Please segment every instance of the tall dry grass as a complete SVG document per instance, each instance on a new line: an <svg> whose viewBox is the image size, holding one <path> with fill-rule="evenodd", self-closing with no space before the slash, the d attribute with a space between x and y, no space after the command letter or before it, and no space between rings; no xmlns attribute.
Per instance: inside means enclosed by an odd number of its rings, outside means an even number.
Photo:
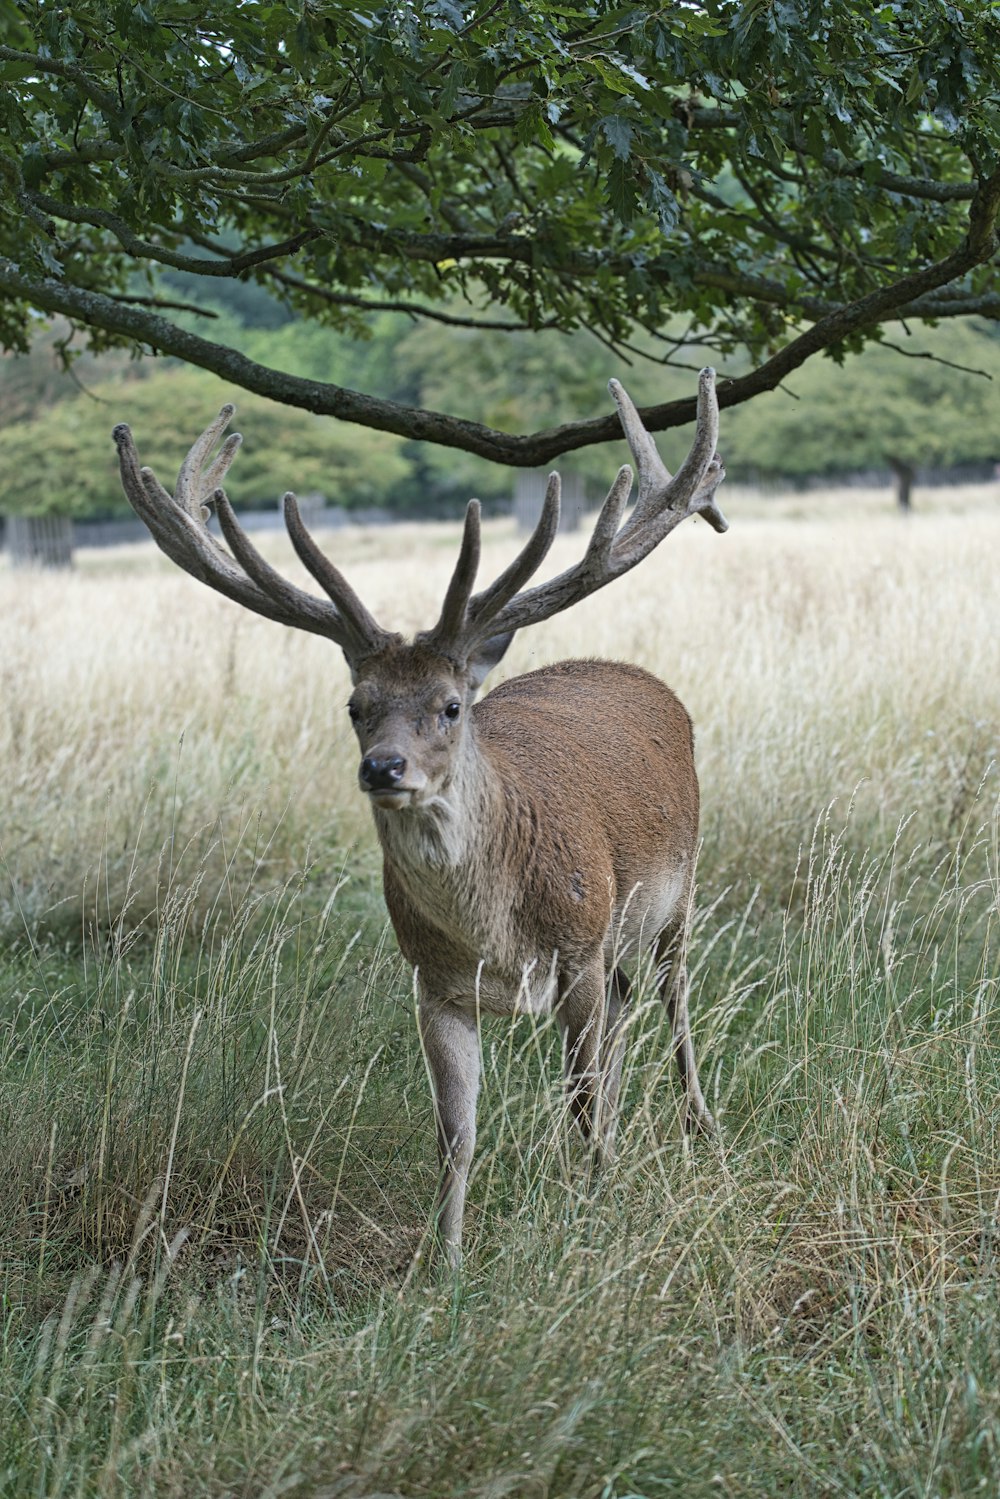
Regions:
<svg viewBox="0 0 1000 1499"><path fill-rule="evenodd" d="M1000 516L996 507L938 509L905 522L864 495L809 498L807 519L771 516L766 507L735 504L732 532L720 539L701 524L684 526L635 573L569 613L518 637L500 671L511 675L571 654L621 657L648 666L674 685L694 716L704 805L703 880L710 890L760 887L779 906L786 898L799 847L822 807L853 802L856 837L881 843L910 817L913 838L942 847L959 829L1000 748L1000 592L996 585ZM199 877L208 903L221 890L277 884L312 860L318 887L331 887L348 847L370 866L373 839L354 787L355 750L345 710L348 676L335 646L252 616L176 572L148 546L83 558L71 577L0 573L0 775L2 782L0 921L6 931L52 927L60 932L148 922L165 888ZM434 620L458 545L456 528L434 526L323 537L381 621L409 633ZM498 570L517 545L508 522L487 527L485 568ZM300 581L287 544L273 537L267 554ZM566 536L554 548L553 570L569 564L582 542ZM627 721L621 724L621 774L634 774Z"/></svg>
<svg viewBox="0 0 1000 1499"><path fill-rule="evenodd" d="M885 864L907 862L898 848L860 859L822 826L806 854L801 911L765 946L750 922L703 918L693 940L703 1069L722 1130L717 1143L681 1144L664 1014L644 983L631 1014L619 1161L595 1183L568 1128L552 1026L532 1019L484 1028L480 1147L471 1186L466 1273L457 1281L430 1279L410 1258L427 1241L433 1181L430 1112L403 981L377 956L357 967L335 924L303 918L293 890L263 932L248 907L214 929L190 966L177 913L165 913L151 966L117 952L82 986L40 959L18 1023L0 1031L0 1117L13 1118L2 1185L5 1319L0 1334L0 1476L11 1493L130 1495L438 1496L651 1499L676 1494L880 1494L900 1499L994 1491L1000 1478L1000 1319L996 1253L1000 1206L1000 967L996 943L1000 890L943 867L914 900L908 879L888 890Z"/></svg>

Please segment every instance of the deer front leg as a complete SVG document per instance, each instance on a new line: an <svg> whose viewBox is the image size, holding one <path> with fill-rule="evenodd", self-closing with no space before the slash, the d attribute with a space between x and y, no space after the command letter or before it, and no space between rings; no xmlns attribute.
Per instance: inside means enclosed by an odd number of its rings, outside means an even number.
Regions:
<svg viewBox="0 0 1000 1499"><path fill-rule="evenodd" d="M565 1069L571 1110L585 1137L591 1141L596 1156L600 1159L611 1153L622 1063L621 1019L628 988L628 979L617 968L612 977L610 990L606 992L603 954L599 952L587 966L561 981L557 1015L563 1032Z"/></svg>
<svg viewBox="0 0 1000 1499"><path fill-rule="evenodd" d="M435 1211L435 1227L449 1267L456 1271L461 1265L462 1226L468 1177L476 1141L476 1110L480 1070L479 1043L474 1019L450 1003L422 997L418 1009L419 1031L432 1085L441 1175Z"/></svg>

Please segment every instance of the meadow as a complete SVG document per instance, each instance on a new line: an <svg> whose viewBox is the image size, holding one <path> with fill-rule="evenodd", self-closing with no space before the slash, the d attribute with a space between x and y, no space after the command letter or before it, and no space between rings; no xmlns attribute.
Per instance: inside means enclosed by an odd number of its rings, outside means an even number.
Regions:
<svg viewBox="0 0 1000 1499"><path fill-rule="evenodd" d="M426 1252L435 1175L430 1101L413 1018L413 984L384 919L375 839L358 793L346 667L330 644L250 616L179 574L148 545L82 555L72 576L0 572L0 1493L21 1496L321 1496L325 1499L657 1499L666 1495L966 1495L1000 1490L1000 506L990 490L935 492L903 521L886 493L843 492L764 500L728 486L729 535L689 522L627 579L515 641L498 677L570 655L618 656L652 668L675 687L695 720L704 837L691 956L694 1038L718 1139L683 1141L666 1030L647 975L641 975L630 1027L618 1161L594 1181L566 1121L553 1028L529 1017L484 1025L480 1137L461 1276L443 1275ZM432 623L457 550L458 526L436 524L322 538L381 622L409 632ZM486 526L484 568L499 570L518 545L509 521ZM301 582L289 545L273 536L267 556ZM553 570L577 556L582 537L559 538ZM621 724L621 775L637 774Z"/></svg>

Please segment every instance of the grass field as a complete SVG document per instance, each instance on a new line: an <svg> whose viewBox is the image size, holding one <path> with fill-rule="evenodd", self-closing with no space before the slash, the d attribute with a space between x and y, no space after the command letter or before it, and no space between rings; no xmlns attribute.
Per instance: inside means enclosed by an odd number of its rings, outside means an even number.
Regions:
<svg viewBox="0 0 1000 1499"><path fill-rule="evenodd" d="M941 495L904 523L884 496L852 493L764 503L734 492L729 536L686 525L631 578L517 640L501 670L509 675L572 653L617 656L650 666L678 689L696 722L704 824L691 981L696 1044L718 1140L683 1144L663 1019L644 981L631 1018L619 1162L594 1184L565 1120L553 1030L529 1018L484 1027L480 1150L470 1196L466 1268L455 1282L413 1258L426 1242L435 1171L429 1098L413 1020L412 982L385 927L374 838L356 790L346 670L331 645L248 616L175 572L149 546L85 556L72 577L0 574L0 1296L0 1494L651 1499L666 1495L963 1495L1000 1490L1000 588L1000 507L986 494ZM330 537L358 590L386 625L411 630L432 622L456 551L456 526ZM487 566L499 570L517 544L508 524L487 526ZM297 577L288 546L275 537L268 554ZM582 541L560 538L553 567L567 564ZM622 724L622 775L634 773Z"/></svg>

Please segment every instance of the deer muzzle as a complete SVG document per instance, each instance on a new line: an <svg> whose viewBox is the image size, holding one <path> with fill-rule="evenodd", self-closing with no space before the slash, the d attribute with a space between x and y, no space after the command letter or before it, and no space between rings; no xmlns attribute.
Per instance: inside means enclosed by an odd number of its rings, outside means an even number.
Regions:
<svg viewBox="0 0 1000 1499"><path fill-rule="evenodd" d="M396 791L400 789L406 770L406 759L399 754L391 753L386 755L372 754L366 755L361 763L359 778L362 789L371 792Z"/></svg>
<svg viewBox="0 0 1000 1499"><path fill-rule="evenodd" d="M417 800L424 787L426 778L397 751L377 749L365 755L360 764L358 777L360 789L381 806L391 809L402 808Z"/></svg>

